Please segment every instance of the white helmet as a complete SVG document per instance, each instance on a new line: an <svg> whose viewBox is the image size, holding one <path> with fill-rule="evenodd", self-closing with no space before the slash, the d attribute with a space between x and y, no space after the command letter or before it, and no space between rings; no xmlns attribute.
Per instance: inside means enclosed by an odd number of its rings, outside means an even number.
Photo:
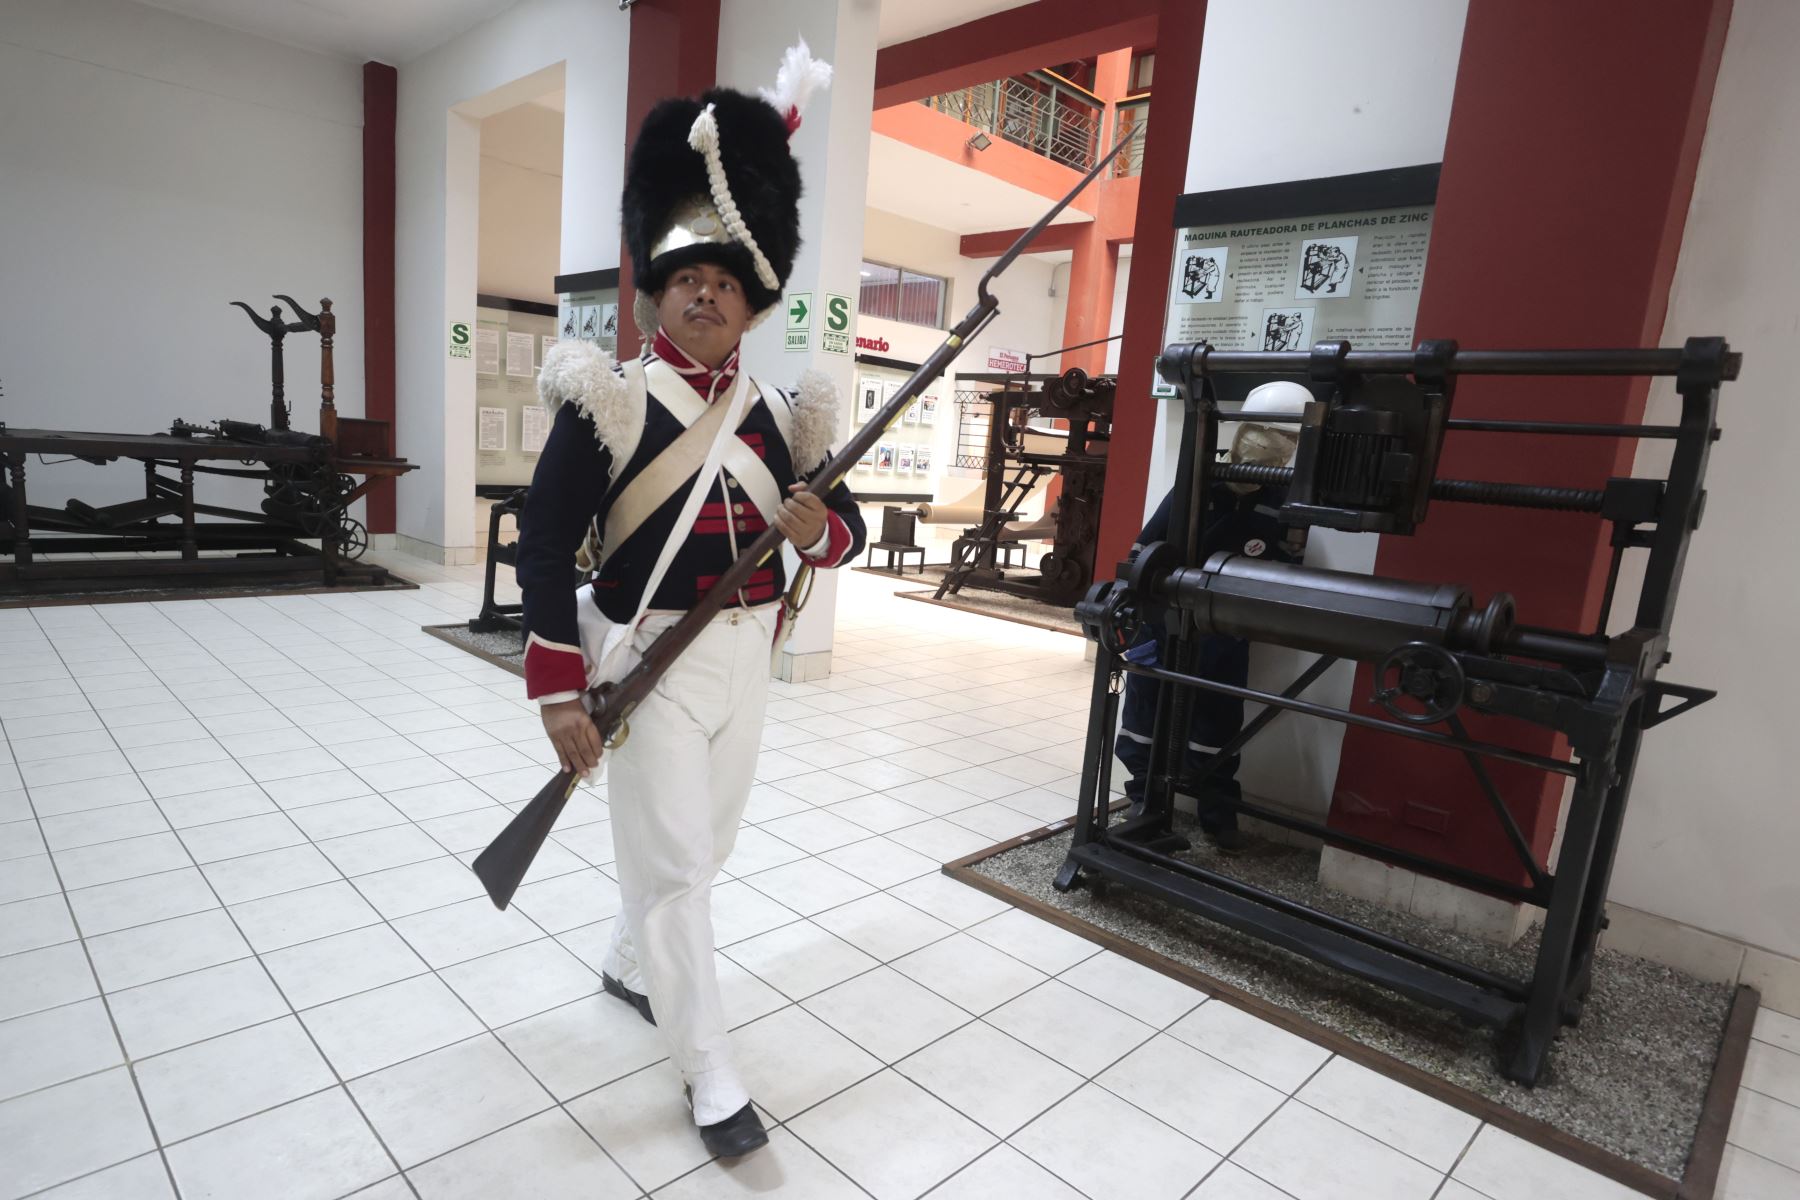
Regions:
<svg viewBox="0 0 1800 1200"><path fill-rule="evenodd" d="M1230 446L1230 461L1240 464L1281 467L1291 464L1298 445L1298 427L1291 423L1265 424L1252 421L1239 421L1236 425ZM1309 390L1298 382L1276 381L1261 385L1250 391L1240 413L1299 415L1313 398ZM1256 485L1232 484L1233 490L1245 493L1255 489Z"/></svg>
<svg viewBox="0 0 1800 1200"><path fill-rule="evenodd" d="M1311 392L1301 383L1290 381L1275 381L1260 385L1249 392L1240 411L1244 413L1272 413L1297 415L1303 412L1305 404L1313 399Z"/></svg>

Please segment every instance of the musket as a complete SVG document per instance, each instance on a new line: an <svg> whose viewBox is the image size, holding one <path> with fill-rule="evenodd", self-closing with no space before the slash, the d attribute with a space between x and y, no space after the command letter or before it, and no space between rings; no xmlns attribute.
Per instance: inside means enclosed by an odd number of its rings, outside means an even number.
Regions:
<svg viewBox="0 0 1800 1200"><path fill-rule="evenodd" d="M856 433L836 455L814 473L804 490L823 494L840 482L888 429L901 420L907 407L948 368L970 341L999 314L999 301L988 288L1028 246L1113 160L1143 130L1141 123L1125 134L1067 195L1060 199L1014 242L980 278L977 302L887 404ZM771 524L682 618L659 635L625 677L590 690L592 720L608 750L622 745L629 732L628 718L674 662L767 559L778 551L785 535ZM556 774L473 862L473 868L496 907L505 910L550 831L582 777L580 772L565 770Z"/></svg>

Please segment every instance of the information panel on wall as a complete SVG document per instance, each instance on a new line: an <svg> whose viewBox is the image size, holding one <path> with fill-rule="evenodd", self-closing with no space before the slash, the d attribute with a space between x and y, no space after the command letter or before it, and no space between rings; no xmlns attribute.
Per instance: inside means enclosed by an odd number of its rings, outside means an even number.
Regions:
<svg viewBox="0 0 1800 1200"><path fill-rule="evenodd" d="M901 420L854 466L849 484L857 493L931 500L937 491L939 457L935 452L940 435L939 426L944 381L940 378L927 387L923 395L905 410ZM856 389L852 412L853 423L860 426L876 415L906 382L911 372L899 365L885 366L859 359L855 377Z"/></svg>
<svg viewBox="0 0 1800 1200"><path fill-rule="evenodd" d="M500 488L528 486L548 429L536 390L536 373L544 354L557 343L558 313L549 305L481 296L477 310L476 349L477 437L476 483L478 487Z"/></svg>
<svg viewBox="0 0 1800 1200"><path fill-rule="evenodd" d="M1346 340L1359 349L1410 349L1432 225L1436 167L1361 175L1182 197L1172 272L1165 342L1206 342L1222 350L1301 351L1322 340ZM1358 199L1374 200L1380 207L1350 207Z"/></svg>

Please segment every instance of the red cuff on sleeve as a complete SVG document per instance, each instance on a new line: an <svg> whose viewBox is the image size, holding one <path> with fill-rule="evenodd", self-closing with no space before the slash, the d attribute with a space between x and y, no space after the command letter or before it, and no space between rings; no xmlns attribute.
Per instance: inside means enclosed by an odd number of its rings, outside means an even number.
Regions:
<svg viewBox="0 0 1800 1200"><path fill-rule="evenodd" d="M587 683L585 662L580 649L546 641L533 634L528 638L524 664L528 698L564 691L586 691Z"/></svg>
<svg viewBox="0 0 1800 1200"><path fill-rule="evenodd" d="M804 562L816 569L828 569L836 566L841 562L853 543L853 537L847 525L837 513L831 511L828 515L828 526L829 542L825 553L817 557L800 556Z"/></svg>

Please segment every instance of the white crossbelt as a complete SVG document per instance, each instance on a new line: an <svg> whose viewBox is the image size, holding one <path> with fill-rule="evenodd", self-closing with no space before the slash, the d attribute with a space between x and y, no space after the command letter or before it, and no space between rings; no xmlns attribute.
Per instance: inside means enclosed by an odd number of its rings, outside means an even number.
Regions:
<svg viewBox="0 0 1800 1200"><path fill-rule="evenodd" d="M710 403L667 363L655 359L644 366L644 379L649 391L684 427L684 433L628 484L609 507L602 543L603 554L615 551L703 465L722 411L730 411L747 379L741 372L728 392ZM726 439L718 462L740 483L767 523L771 523L782 502L781 489L764 461L742 439L732 435ZM775 416L785 436L786 404L769 403L767 394L751 380L750 385Z"/></svg>

